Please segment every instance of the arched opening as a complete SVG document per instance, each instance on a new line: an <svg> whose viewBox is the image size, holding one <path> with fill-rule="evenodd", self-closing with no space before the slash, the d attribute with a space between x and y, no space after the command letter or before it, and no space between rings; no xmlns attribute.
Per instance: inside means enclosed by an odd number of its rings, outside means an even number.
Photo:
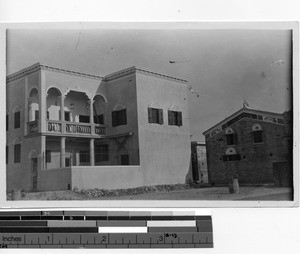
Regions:
<svg viewBox="0 0 300 254"><path fill-rule="evenodd" d="M99 94L98 94L94 96L93 101L93 115L94 119L93 120L95 124L103 124L106 122L105 115L105 106L107 101L106 101L105 97Z"/></svg>
<svg viewBox="0 0 300 254"><path fill-rule="evenodd" d="M226 141L226 145L235 145L236 141L236 138L234 130L231 128L227 128L225 131Z"/></svg>
<svg viewBox="0 0 300 254"><path fill-rule="evenodd" d="M76 122L86 123L90 123L90 104L88 96L83 92L79 92L71 90L72 91L69 91L65 98L64 105L64 112L65 121Z"/></svg>
<svg viewBox="0 0 300 254"><path fill-rule="evenodd" d="M28 101L28 121L30 122L34 121L38 121L39 119L39 96L37 88L32 88L29 94Z"/></svg>
<svg viewBox="0 0 300 254"><path fill-rule="evenodd" d="M61 120L60 115L61 102L61 98L62 94L59 89L52 87L48 89L47 96L47 107L46 105L47 111L47 119L50 120L54 120L58 121Z"/></svg>

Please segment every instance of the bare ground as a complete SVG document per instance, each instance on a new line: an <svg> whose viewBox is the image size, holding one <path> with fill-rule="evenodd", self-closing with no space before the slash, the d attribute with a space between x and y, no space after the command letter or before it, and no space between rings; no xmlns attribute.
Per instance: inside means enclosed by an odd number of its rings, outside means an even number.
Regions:
<svg viewBox="0 0 300 254"><path fill-rule="evenodd" d="M169 191L160 191L154 192L120 196L106 196L92 197L83 193L81 193L70 191L60 191L38 192L24 193L21 199L24 200L242 200L240 199L259 200L261 196L263 200L291 200L292 196L292 189L285 187L240 187L240 192L237 194L229 194L229 189L226 187L211 187L207 188L188 189ZM8 200L11 198L8 195ZM281 198L276 199L277 196ZM267 199L269 195L270 199Z"/></svg>

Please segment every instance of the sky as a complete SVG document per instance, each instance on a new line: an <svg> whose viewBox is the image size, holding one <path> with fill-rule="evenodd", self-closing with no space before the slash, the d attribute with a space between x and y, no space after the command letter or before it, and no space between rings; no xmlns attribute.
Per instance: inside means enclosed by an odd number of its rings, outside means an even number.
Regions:
<svg viewBox="0 0 300 254"><path fill-rule="evenodd" d="M291 108L291 31L287 30L217 29L102 29L57 29L53 30L31 29L10 29L7 33L7 75L38 62L57 67L68 69L104 76L116 71L135 66L163 74L189 80L189 86L194 92L188 90L190 131L192 140L204 141L203 132L232 114L241 108L245 99L252 108L267 111L281 113Z"/></svg>

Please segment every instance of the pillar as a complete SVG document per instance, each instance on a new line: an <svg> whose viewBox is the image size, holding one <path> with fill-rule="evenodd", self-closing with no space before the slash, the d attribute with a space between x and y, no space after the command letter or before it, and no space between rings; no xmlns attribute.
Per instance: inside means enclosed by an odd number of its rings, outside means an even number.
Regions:
<svg viewBox="0 0 300 254"><path fill-rule="evenodd" d="M61 167L65 167L65 141L66 137L61 137L61 142L60 140L61 144L61 154L60 152L61 158Z"/></svg>
<svg viewBox="0 0 300 254"><path fill-rule="evenodd" d="M90 165L93 166L95 165L95 161L94 148L94 139L90 139Z"/></svg>
<svg viewBox="0 0 300 254"><path fill-rule="evenodd" d="M89 105L90 111L90 123L93 124L94 122L94 117L93 106L94 100L89 100L90 107Z"/></svg>
<svg viewBox="0 0 300 254"><path fill-rule="evenodd" d="M65 121L64 108L64 102L65 96L60 96L60 119L61 121Z"/></svg>

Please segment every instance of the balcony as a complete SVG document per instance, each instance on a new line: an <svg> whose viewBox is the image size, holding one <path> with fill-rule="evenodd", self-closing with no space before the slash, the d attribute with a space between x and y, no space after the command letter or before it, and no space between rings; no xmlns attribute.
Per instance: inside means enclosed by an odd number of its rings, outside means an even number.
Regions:
<svg viewBox="0 0 300 254"><path fill-rule="evenodd" d="M106 135L106 126L104 125L95 124L87 123L64 122L52 120L47 120L46 123L46 132L49 133L77 135L84 135L88 136L91 135L102 136ZM39 132L39 121L31 121L33 122L28 122L28 135L34 134Z"/></svg>

